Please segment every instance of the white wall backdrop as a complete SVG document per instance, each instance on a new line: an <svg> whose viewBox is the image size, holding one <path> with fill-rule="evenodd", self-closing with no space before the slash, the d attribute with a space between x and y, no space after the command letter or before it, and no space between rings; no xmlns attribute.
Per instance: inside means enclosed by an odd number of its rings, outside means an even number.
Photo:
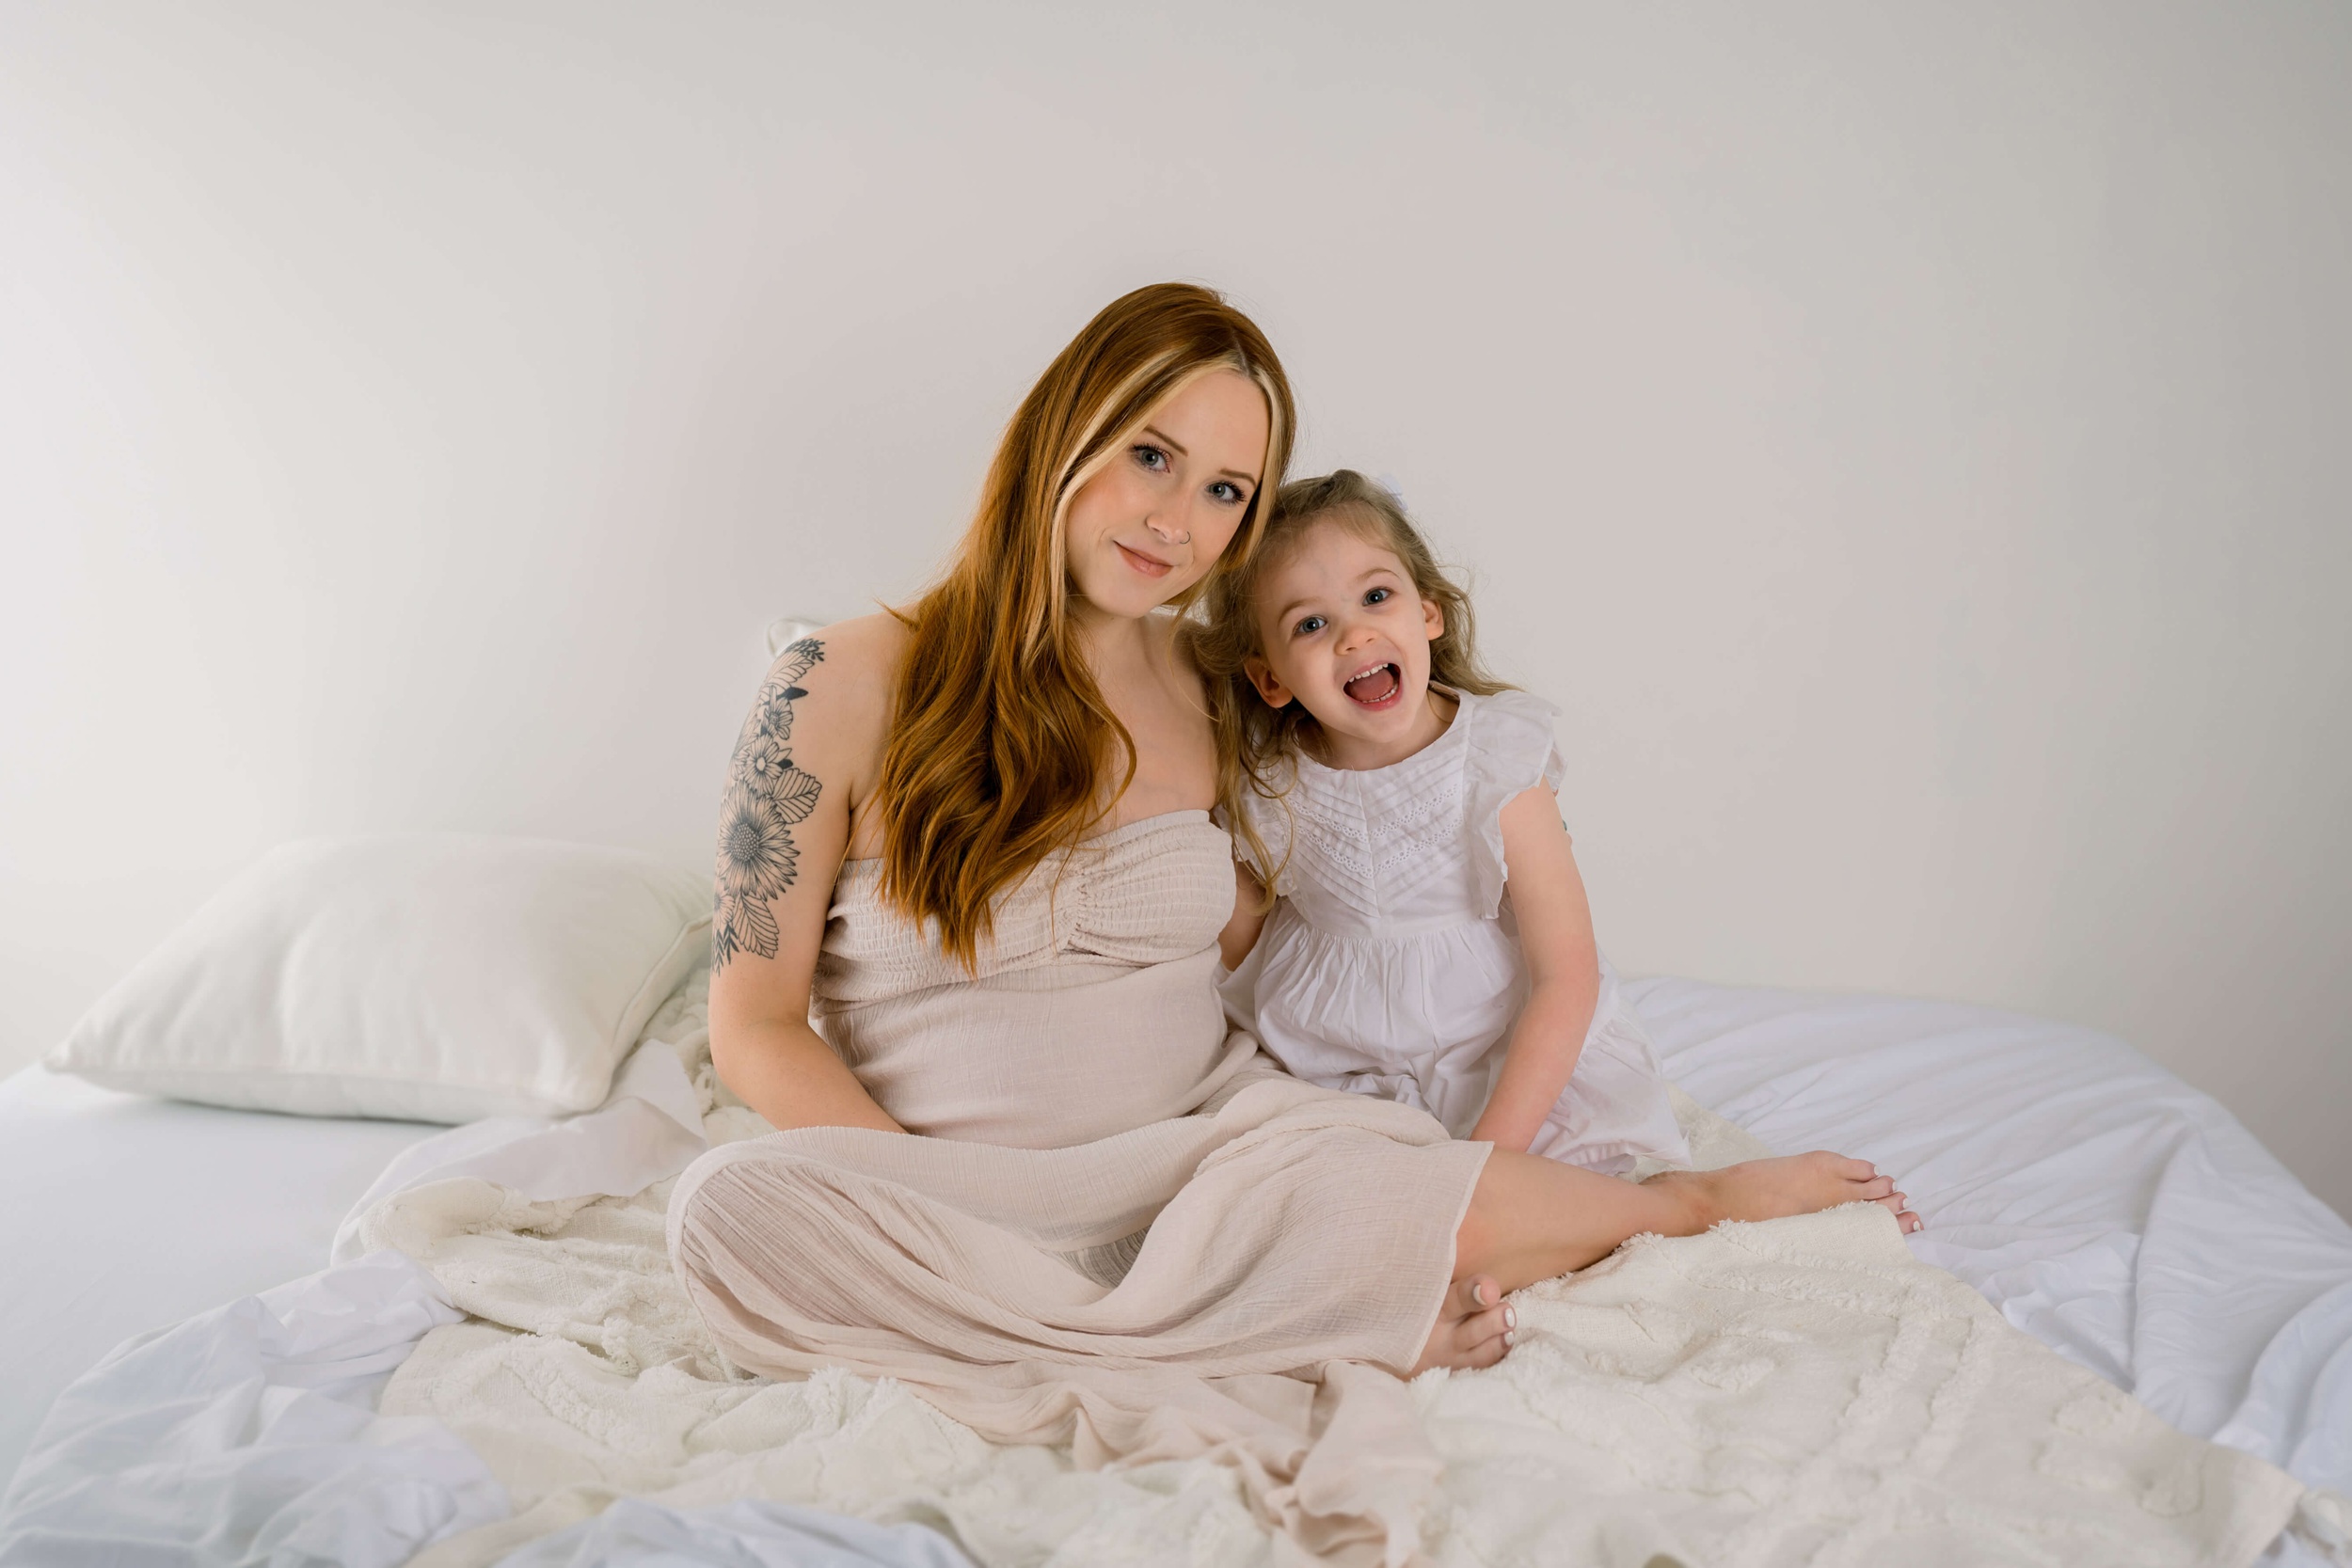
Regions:
<svg viewBox="0 0 2352 1568"><path fill-rule="evenodd" d="M269 843L302 833L451 827L628 843L702 862L722 765L775 614L844 611L916 586L961 522L996 429L1051 352L1115 293L1171 276L1223 286L1268 328L1304 398L1307 463L1391 472L1453 556L1473 567L1496 662L1564 705L1570 816L1612 954L1633 970L1977 999L2112 1029L2227 1101L2322 1195L2352 1210L2352 10L2339 4L1328 6L39 5L5 0L0 45L0 1065L28 1058L222 878Z"/></svg>

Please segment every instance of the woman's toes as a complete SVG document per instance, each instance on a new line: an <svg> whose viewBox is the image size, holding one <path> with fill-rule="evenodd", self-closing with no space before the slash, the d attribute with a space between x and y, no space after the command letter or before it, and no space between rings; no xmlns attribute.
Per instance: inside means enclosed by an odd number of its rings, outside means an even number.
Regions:
<svg viewBox="0 0 2352 1568"><path fill-rule="evenodd" d="M1514 1308L1503 1306L1492 1308L1466 1322L1463 1326L1463 1337L1466 1342L1482 1346L1489 1341L1505 1342L1516 1327L1516 1313Z"/></svg>
<svg viewBox="0 0 2352 1568"><path fill-rule="evenodd" d="M1504 1305L1481 1314L1464 1324L1470 1364L1478 1367L1490 1366L1501 1360L1515 1340L1517 1318L1515 1309Z"/></svg>
<svg viewBox="0 0 2352 1568"><path fill-rule="evenodd" d="M1869 1201L1883 1201L1896 1191L1892 1179L1881 1176L1857 1184L1856 1193L1857 1198Z"/></svg>
<svg viewBox="0 0 2352 1568"><path fill-rule="evenodd" d="M1516 1323L1516 1310L1502 1304L1500 1285L1490 1276L1480 1275L1458 1282L1450 1290L1446 1304L1413 1372L1443 1365L1457 1370L1492 1365L1507 1351L1509 1335Z"/></svg>

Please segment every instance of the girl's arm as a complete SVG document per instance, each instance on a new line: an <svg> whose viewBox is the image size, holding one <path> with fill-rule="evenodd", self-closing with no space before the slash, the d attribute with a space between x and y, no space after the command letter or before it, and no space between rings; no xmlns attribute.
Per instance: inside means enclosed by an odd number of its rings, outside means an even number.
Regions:
<svg viewBox="0 0 2352 1568"><path fill-rule="evenodd" d="M761 688L732 760L721 816L709 1016L713 1067L727 1086L775 1127L848 1126L903 1132L808 1022L812 980L836 877L847 853L854 809L869 791L885 739L901 631L885 616L843 623L784 651Z"/></svg>
<svg viewBox="0 0 2352 1568"><path fill-rule="evenodd" d="M1484 1112L1469 1138L1524 1153L1572 1075L1591 1023L1599 990L1599 969L1586 895L1551 791L1538 784L1505 804L1501 818L1509 890L1531 985L1530 994L1508 1040L1504 1064Z"/></svg>

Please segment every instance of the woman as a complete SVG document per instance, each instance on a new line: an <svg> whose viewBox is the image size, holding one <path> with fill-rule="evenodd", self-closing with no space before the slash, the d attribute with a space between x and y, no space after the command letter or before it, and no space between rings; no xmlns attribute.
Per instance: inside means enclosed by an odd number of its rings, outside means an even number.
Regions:
<svg viewBox="0 0 2352 1568"><path fill-rule="evenodd" d="M1511 1341L1503 1291L1596 1261L1629 1237L1899 1196L1865 1164L1821 1153L1633 1183L1456 1141L1418 1110L1290 1080L1221 1018L1213 971L1256 903L1210 813L1222 788L1200 683L1177 647L1172 614L1249 549L1286 464L1295 422L1287 380L1256 326L1205 289L1161 284L1112 303L1057 358L1016 413L993 464L978 513L945 578L907 611L845 623L787 651L759 694L735 758L721 834L711 1015L713 1060L727 1085L782 1132L708 1154L680 1180L670 1214L672 1255L707 1322L737 1362L771 1373L834 1364L899 1379L997 1441L1074 1441L1082 1464L1218 1453L1236 1465L1254 1505L1311 1552L1408 1557L1434 1465L1393 1373L1491 1365Z"/></svg>

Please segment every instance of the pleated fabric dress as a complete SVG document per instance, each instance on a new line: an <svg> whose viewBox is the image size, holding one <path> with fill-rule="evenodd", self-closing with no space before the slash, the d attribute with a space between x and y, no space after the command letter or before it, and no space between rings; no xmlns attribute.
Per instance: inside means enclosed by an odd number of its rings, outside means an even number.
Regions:
<svg viewBox="0 0 2352 1568"><path fill-rule="evenodd" d="M1429 1112L1459 1138L1470 1134L1486 1106L1530 987L1508 892L1500 815L1512 799L1539 784L1557 791L1563 772L1550 704L1509 689L1490 696L1451 692L1457 705L1446 732L1421 752L1389 768L1339 770L1302 756L1284 794L1244 802L1269 858L1256 872L1282 896L1248 962L1226 988L1234 1010L1286 1069L1311 1083L1407 1103ZM1597 1003L1574 1072L1529 1146L1529 1152L1609 1174L1631 1174L1639 1161L1687 1166L1691 1153L1675 1117L1656 1052L1603 955Z"/></svg>
<svg viewBox="0 0 2352 1568"><path fill-rule="evenodd" d="M1215 986L1216 938L1232 907L1232 841L1202 811L1136 821L1049 860L1000 900L975 974L878 898L879 862L849 862L837 882L814 988L820 1031L887 1112L918 1137L850 1128L788 1131L712 1150L679 1178L668 1213L671 1257L724 1353L748 1370L788 1376L831 1364L900 1380L993 1441L1072 1444L1085 1465L1213 1455L1235 1466L1249 1501L1292 1547L1326 1560L1406 1563L1418 1552L1420 1514L1439 1470L1399 1379L1425 1343L1452 1274L1454 1238L1486 1155L1413 1106L1308 1085L1266 1061L1249 1033L1229 1030Z"/></svg>

